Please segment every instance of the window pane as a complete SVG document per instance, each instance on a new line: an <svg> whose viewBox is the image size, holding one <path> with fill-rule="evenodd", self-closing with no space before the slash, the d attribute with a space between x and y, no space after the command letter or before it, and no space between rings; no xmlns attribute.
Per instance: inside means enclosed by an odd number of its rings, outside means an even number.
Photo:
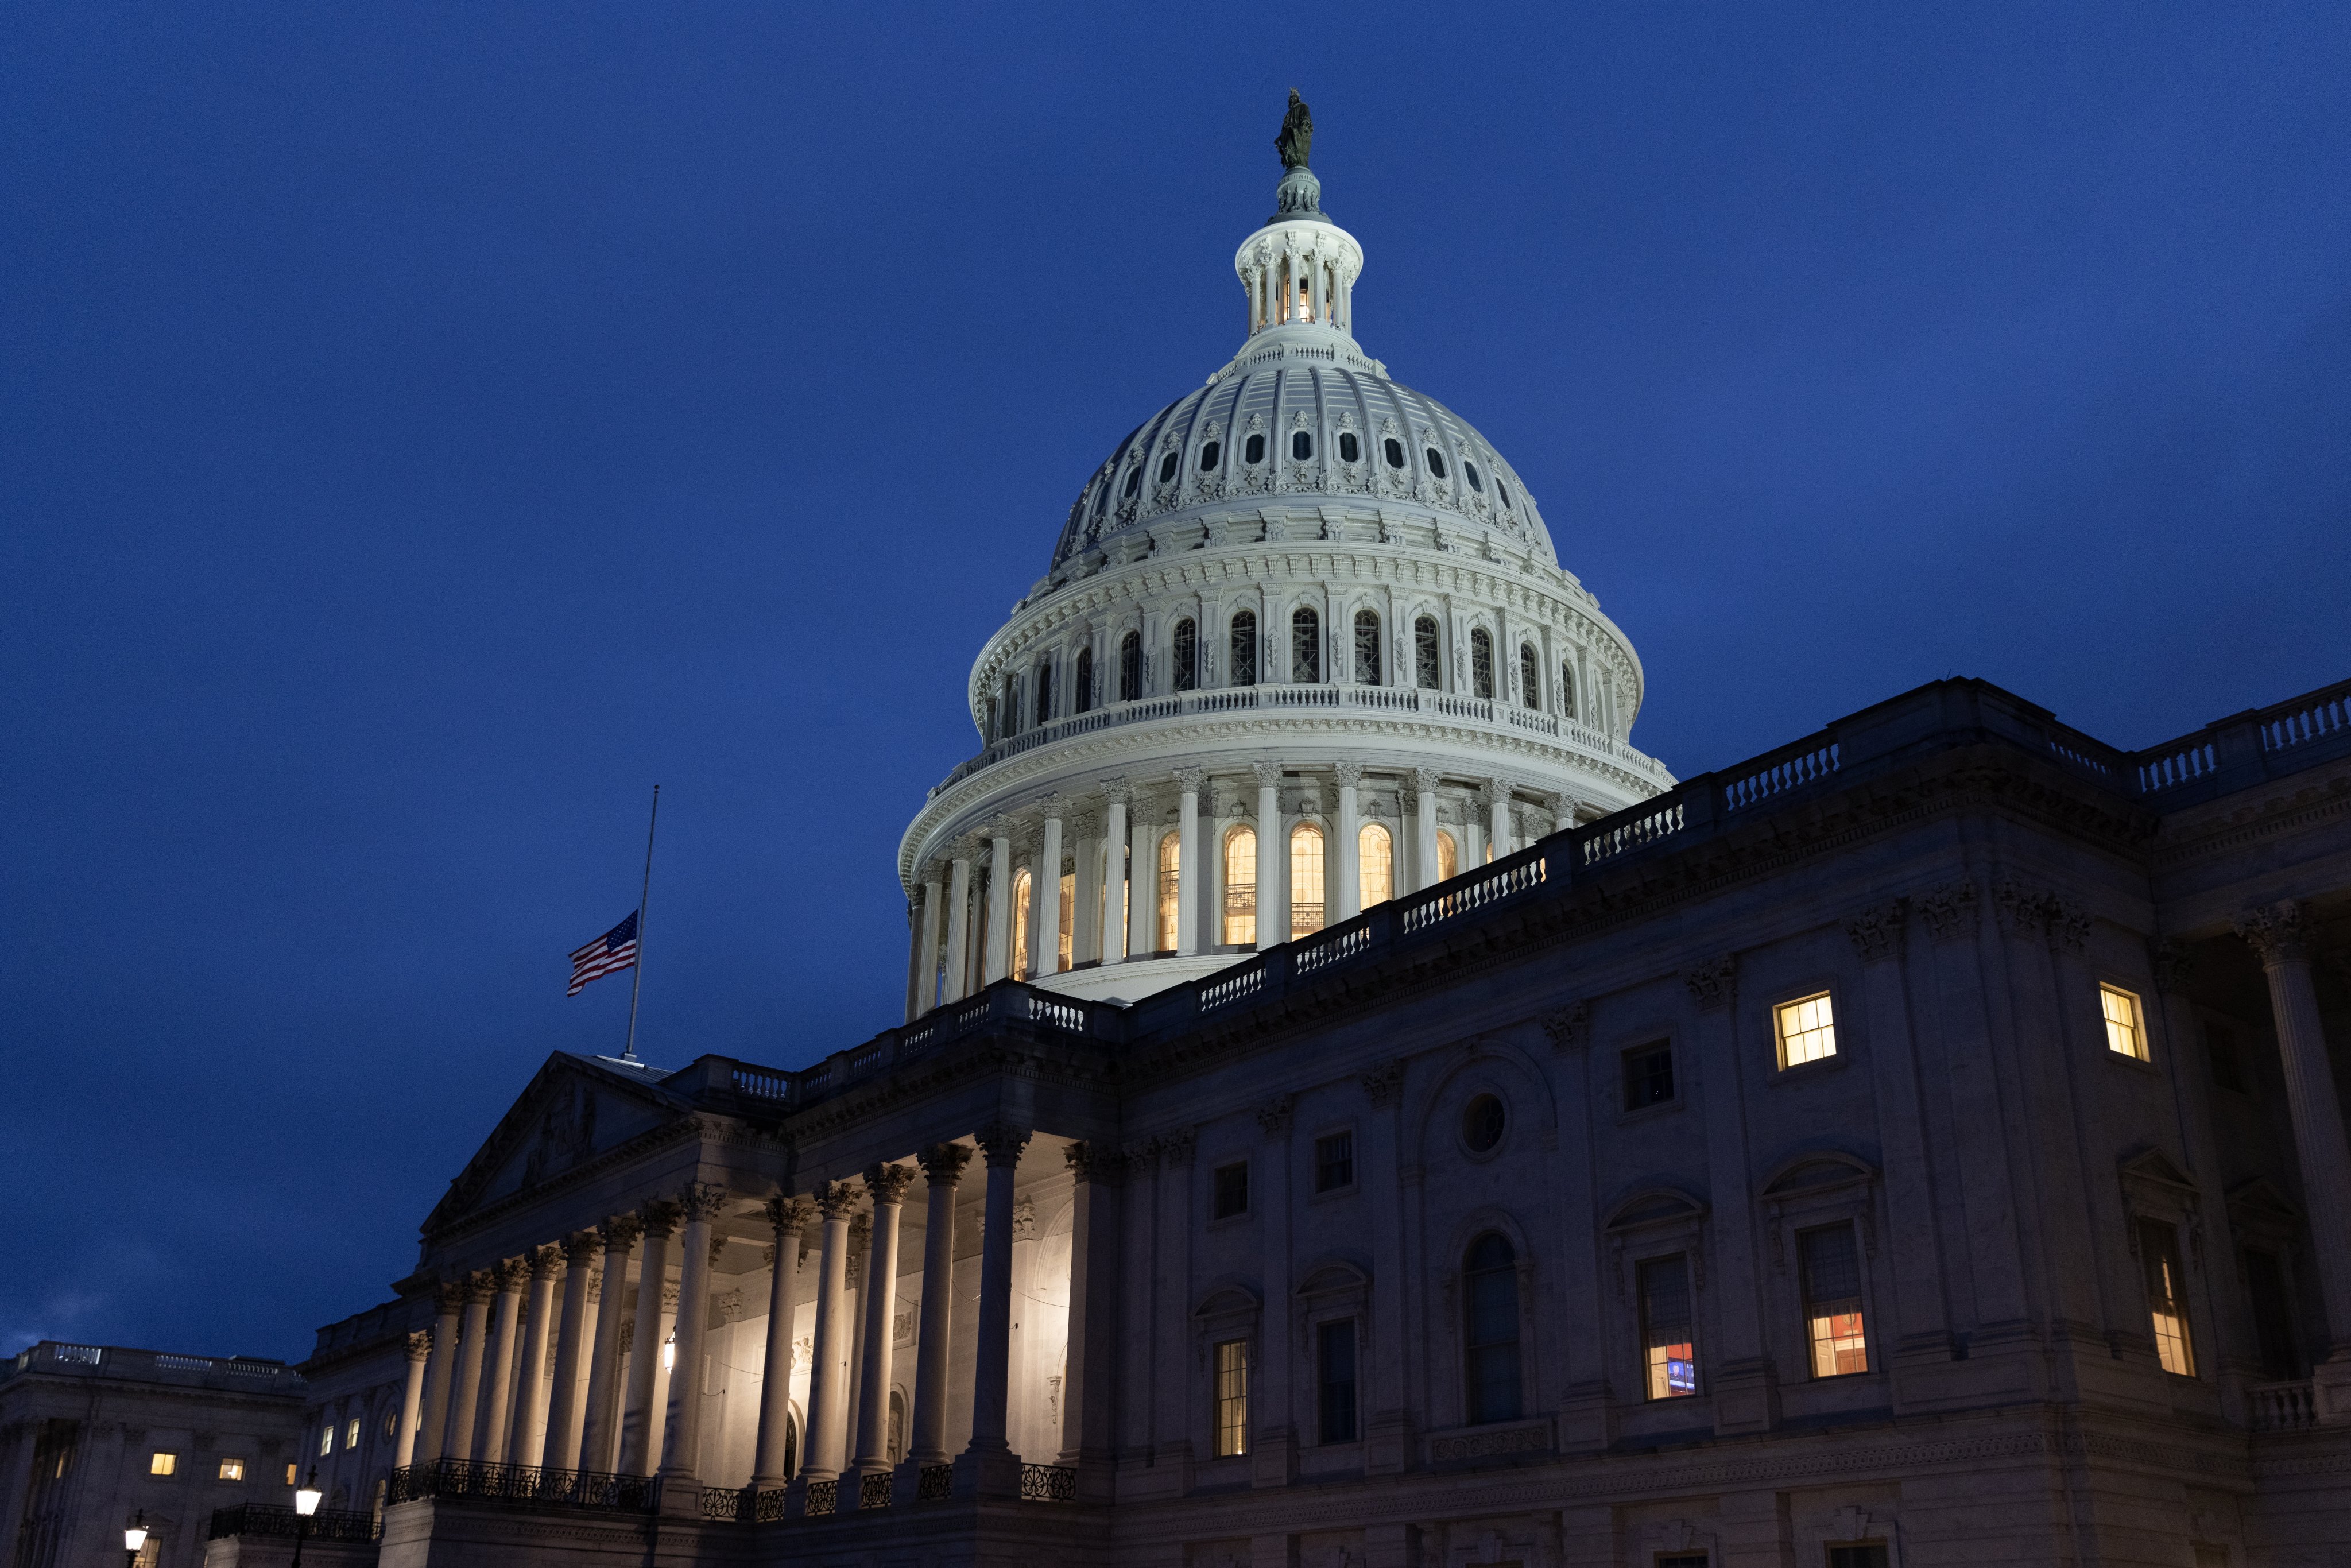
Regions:
<svg viewBox="0 0 2351 1568"><path fill-rule="evenodd" d="M1247 1453L1249 1357L1247 1341L1222 1341L1215 1346L1215 1454L1219 1458L1238 1456Z"/></svg>
<svg viewBox="0 0 2351 1568"><path fill-rule="evenodd" d="M1405 455L1400 441L1391 437L1383 440L1383 454L1389 467L1401 470L1405 466Z"/></svg>
<svg viewBox="0 0 2351 1568"><path fill-rule="evenodd" d="M1230 665L1230 685L1238 686L1253 685L1257 679L1257 621L1253 612L1243 611L1235 614L1231 623L1229 642Z"/></svg>
<svg viewBox="0 0 2351 1568"><path fill-rule="evenodd" d="M171 1476L176 1471L176 1453L156 1451L152 1454L150 1474L157 1476Z"/></svg>
<svg viewBox="0 0 2351 1568"><path fill-rule="evenodd" d="M1071 967L1075 894L1075 877L1073 873L1063 874L1059 881L1058 903L1059 908L1057 964L1056 972L1066 972Z"/></svg>
<svg viewBox="0 0 2351 1568"><path fill-rule="evenodd" d="M1225 841L1223 944L1246 946L1256 943L1256 835L1251 829L1241 827L1231 830Z"/></svg>
<svg viewBox="0 0 2351 1568"><path fill-rule="evenodd" d="M1458 852L1456 841L1449 831L1440 830L1437 835L1438 864L1438 880L1449 880L1458 873Z"/></svg>
<svg viewBox="0 0 2351 1568"><path fill-rule="evenodd" d="M1686 1396L1698 1393L1687 1260L1679 1255L1644 1262L1638 1267L1637 1281L1647 1398L1654 1399Z"/></svg>
<svg viewBox="0 0 2351 1568"><path fill-rule="evenodd" d="M1541 698L1538 659L1531 645L1522 645L1520 656L1520 705L1529 707L1540 706Z"/></svg>
<svg viewBox="0 0 2351 1568"><path fill-rule="evenodd" d="M1447 477L1446 461L1442 453L1434 447L1425 449L1425 455L1429 472L1433 477L1441 480Z"/></svg>
<svg viewBox="0 0 2351 1568"><path fill-rule="evenodd" d="M1343 1132L1326 1135L1317 1140L1315 1187L1316 1192L1327 1192L1349 1186L1353 1182L1352 1132Z"/></svg>
<svg viewBox="0 0 2351 1568"><path fill-rule="evenodd" d="M2153 1333L2163 1370L2183 1376L2196 1375L2176 1227L2159 1220L2141 1219L2137 1225L2139 1249Z"/></svg>
<svg viewBox="0 0 2351 1568"><path fill-rule="evenodd" d="M1519 1292L1514 1251L1504 1238L1489 1233L1472 1246L1464 1265L1466 1402L1470 1424L1516 1419L1521 1412L1519 1348Z"/></svg>
<svg viewBox="0 0 2351 1568"><path fill-rule="evenodd" d="M1440 684L1440 645L1437 625L1433 618L1420 617L1415 623L1416 685L1422 689L1437 689Z"/></svg>
<svg viewBox="0 0 2351 1568"><path fill-rule="evenodd" d="M1248 436L1245 443L1245 463L1255 465L1262 462L1265 455L1266 438L1262 434L1252 434Z"/></svg>
<svg viewBox="0 0 2351 1568"><path fill-rule="evenodd" d="M1011 883L1012 925L1011 978L1024 981L1029 977L1030 911L1031 873L1023 867L1015 873Z"/></svg>
<svg viewBox="0 0 2351 1568"><path fill-rule="evenodd" d="M1774 1010L1782 1069L1836 1055L1836 1048L1831 998L1826 992L1780 1006Z"/></svg>
<svg viewBox="0 0 2351 1568"><path fill-rule="evenodd" d="M1301 609L1293 612L1291 622L1291 681L1300 684L1318 684L1321 679L1319 614L1311 609Z"/></svg>
<svg viewBox="0 0 2351 1568"><path fill-rule="evenodd" d="M1383 824L1372 823L1364 826L1359 832L1359 878L1361 906L1366 909L1393 898L1393 867L1392 837Z"/></svg>
<svg viewBox="0 0 2351 1568"><path fill-rule="evenodd" d="M1217 468L1220 456L1220 442L1211 441L1205 444L1201 449L1198 466L1202 473L1212 472Z"/></svg>
<svg viewBox="0 0 2351 1568"><path fill-rule="evenodd" d="M2141 1061L2148 1060L2148 1053L2141 1020L2139 999L2134 993L2111 986L2101 985L2100 993L2108 1045L2114 1051Z"/></svg>
<svg viewBox="0 0 2351 1568"><path fill-rule="evenodd" d="M1354 1319L1319 1324L1317 1332L1317 1355L1321 1441L1327 1444L1353 1441L1356 1436L1356 1337Z"/></svg>
<svg viewBox="0 0 2351 1568"><path fill-rule="evenodd" d="M1293 433L1290 444L1291 455L1294 460L1301 463L1311 459L1313 448L1313 439L1311 433L1301 430Z"/></svg>
<svg viewBox="0 0 2351 1568"><path fill-rule="evenodd" d="M1243 1161L1218 1167L1213 1174L1213 1193L1212 1214L1215 1218L1226 1218L1249 1212L1249 1166Z"/></svg>
<svg viewBox="0 0 2351 1568"><path fill-rule="evenodd" d="M1186 618L1176 624L1173 641L1174 658L1173 686L1176 691L1194 690L1197 684L1196 629L1194 621ZM1135 695L1140 695L1139 657Z"/></svg>
<svg viewBox="0 0 2351 1568"><path fill-rule="evenodd" d="M1842 1224L1800 1233L1798 1242L1813 1377L1828 1377L1866 1372L1869 1367L1864 1327L1858 1259L1852 1225Z"/></svg>
<svg viewBox="0 0 2351 1568"><path fill-rule="evenodd" d="M1158 928L1156 946L1159 951L1172 951L1177 947L1180 874L1180 831L1171 831L1163 836L1159 849L1158 873Z"/></svg>
<svg viewBox="0 0 2351 1568"><path fill-rule="evenodd" d="M1573 719L1577 713L1572 665L1563 663L1562 666L1559 692L1561 713L1567 718Z"/></svg>
<svg viewBox="0 0 2351 1568"><path fill-rule="evenodd" d="M1323 836L1320 829L1311 824L1301 824L1292 830L1290 841L1290 938L1293 940L1321 930L1324 924L1324 892Z"/></svg>
<svg viewBox="0 0 2351 1568"><path fill-rule="evenodd" d="M1670 1101L1674 1095L1671 1048L1662 1041L1626 1052L1624 1058L1625 1109L1631 1111Z"/></svg>
<svg viewBox="0 0 2351 1568"><path fill-rule="evenodd" d="M1358 612L1354 621L1354 679L1358 684L1371 685L1381 685L1381 650L1380 623L1377 614L1369 611Z"/></svg>
<svg viewBox="0 0 2351 1568"><path fill-rule="evenodd" d="M1130 631L1122 640L1119 657L1119 701L1132 701L1141 696L1141 667L1139 634ZM1185 621L1178 629L1179 637L1188 641L1190 622Z"/></svg>
<svg viewBox="0 0 2351 1568"><path fill-rule="evenodd" d="M217 1479L224 1481L242 1481L244 1478L244 1462L241 1458L225 1458L219 1461Z"/></svg>
<svg viewBox="0 0 2351 1568"><path fill-rule="evenodd" d="M1360 459L1360 448L1357 436L1352 432L1342 432L1338 437L1339 455L1343 462L1353 464Z"/></svg>
<svg viewBox="0 0 2351 1568"><path fill-rule="evenodd" d="M1471 657L1473 694L1479 698L1489 699L1494 695L1494 674L1490 635L1481 627L1471 632Z"/></svg>
<svg viewBox="0 0 2351 1568"><path fill-rule="evenodd" d="M1081 714L1091 710L1093 698L1093 675L1092 650L1081 649L1076 664L1072 712Z"/></svg>

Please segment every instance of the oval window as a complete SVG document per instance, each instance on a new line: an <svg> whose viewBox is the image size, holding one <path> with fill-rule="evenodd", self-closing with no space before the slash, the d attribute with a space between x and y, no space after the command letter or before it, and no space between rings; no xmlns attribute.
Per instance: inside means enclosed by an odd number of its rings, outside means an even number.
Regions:
<svg viewBox="0 0 2351 1568"><path fill-rule="evenodd" d="M1465 460L1465 476L1473 491L1482 493L1483 489L1482 478L1475 463Z"/></svg>
<svg viewBox="0 0 2351 1568"><path fill-rule="evenodd" d="M1405 453L1400 442L1394 438L1385 438L1384 442L1384 455L1388 466L1394 469L1403 469L1405 465Z"/></svg>
<svg viewBox="0 0 2351 1568"><path fill-rule="evenodd" d="M1261 464L1265 458L1266 442L1264 435L1260 434L1252 434L1247 439L1245 445L1245 462L1250 465Z"/></svg>
<svg viewBox="0 0 2351 1568"><path fill-rule="evenodd" d="M1447 468L1443 453L1432 446L1425 450L1426 462L1429 472L1433 477L1443 481L1447 476Z"/></svg>
<svg viewBox="0 0 2351 1568"><path fill-rule="evenodd" d="M1301 430L1293 433L1290 446L1292 456L1295 461L1303 462L1310 460L1312 456L1313 444L1311 433Z"/></svg>
<svg viewBox="0 0 2351 1568"><path fill-rule="evenodd" d="M1138 465L1130 468L1123 490L1123 497L1132 498L1138 493L1141 482L1142 468Z"/></svg>
<svg viewBox="0 0 2351 1568"><path fill-rule="evenodd" d="M1172 450L1164 455L1157 477L1160 484L1164 485L1172 480L1178 465L1180 455L1178 452Z"/></svg>
<svg viewBox="0 0 2351 1568"><path fill-rule="evenodd" d="M1471 1099L1463 1113L1462 1135L1464 1143L1473 1153L1486 1153L1496 1147L1501 1139L1506 1121L1504 1106L1498 1097L1489 1093L1482 1093Z"/></svg>
<svg viewBox="0 0 2351 1568"><path fill-rule="evenodd" d="M1351 464L1360 460L1360 446L1356 434L1352 432L1342 432L1338 438L1338 450L1341 460Z"/></svg>
<svg viewBox="0 0 2351 1568"><path fill-rule="evenodd" d="M1199 469L1203 472L1212 472L1217 467L1220 458L1220 442L1211 441L1205 444L1201 450L1199 459Z"/></svg>

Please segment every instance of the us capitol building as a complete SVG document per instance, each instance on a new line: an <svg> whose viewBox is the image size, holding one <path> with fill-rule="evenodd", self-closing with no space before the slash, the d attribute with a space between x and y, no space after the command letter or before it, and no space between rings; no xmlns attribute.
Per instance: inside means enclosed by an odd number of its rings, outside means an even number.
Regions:
<svg viewBox="0 0 2351 1568"><path fill-rule="evenodd" d="M1979 680L1936 682L1727 769L1677 781L1629 739L1646 691L1632 644L1559 558L1533 486L1458 413L1395 381L1355 336L1363 246L1325 214L1294 100L1275 214L1236 253L1248 335L1204 385L1144 420L1081 484L1040 578L975 662L967 695L981 749L929 793L898 850L910 909L906 1022L796 1071L709 1054L666 1069L558 1053L542 1066L431 1213L394 1297L319 1333L298 1453L329 1497L310 1558L405 1568L544 1563L1203 1568L1913 1568L1950 1563L2343 1564L2351 1537L2351 1173L2343 1094L2351 1032L2351 682L2126 752ZM250 1509L183 1561L280 1563L287 1532Z"/></svg>

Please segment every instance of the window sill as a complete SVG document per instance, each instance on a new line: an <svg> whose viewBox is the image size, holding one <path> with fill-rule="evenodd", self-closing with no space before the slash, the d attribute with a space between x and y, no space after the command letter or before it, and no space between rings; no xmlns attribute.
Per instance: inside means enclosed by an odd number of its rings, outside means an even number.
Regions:
<svg viewBox="0 0 2351 1568"><path fill-rule="evenodd" d="M1326 1200L1338 1200L1356 1196L1359 1190L1358 1183L1351 1182L1324 1190L1318 1190L1310 1195L1309 1202L1321 1202Z"/></svg>
<svg viewBox="0 0 2351 1568"><path fill-rule="evenodd" d="M1655 1119L1684 1109L1686 1103L1677 1093L1675 1097L1635 1109L1620 1111L1615 1118L1615 1124L1621 1126Z"/></svg>
<svg viewBox="0 0 2351 1568"><path fill-rule="evenodd" d="M2128 1069L2160 1079L2164 1076L2161 1069L2149 1060L2145 1060L2109 1049L2105 1047L2103 1053L2116 1063Z"/></svg>
<svg viewBox="0 0 2351 1568"><path fill-rule="evenodd" d="M1850 1059L1846 1053L1841 1051L1836 1055L1779 1069L1773 1073L1771 1082L1774 1086L1803 1081L1842 1070Z"/></svg>

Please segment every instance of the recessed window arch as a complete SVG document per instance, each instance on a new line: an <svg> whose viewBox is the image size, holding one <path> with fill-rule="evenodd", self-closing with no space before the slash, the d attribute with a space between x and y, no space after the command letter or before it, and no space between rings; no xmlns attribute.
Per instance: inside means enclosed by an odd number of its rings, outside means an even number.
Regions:
<svg viewBox="0 0 2351 1568"><path fill-rule="evenodd" d="M1438 880L1449 880L1458 873L1459 853L1457 841L1450 831L1441 829L1437 834Z"/></svg>
<svg viewBox="0 0 2351 1568"><path fill-rule="evenodd" d="M1425 449L1425 459L1431 476L1439 480L1443 480L1448 476L1445 457L1441 451L1433 444Z"/></svg>
<svg viewBox="0 0 2351 1568"><path fill-rule="evenodd" d="M1321 930L1324 924L1325 894L1324 836L1320 827L1303 821L1293 828L1290 836L1290 937L1292 941Z"/></svg>
<svg viewBox="0 0 2351 1568"><path fill-rule="evenodd" d="M1228 946L1249 946L1257 943L1257 836L1253 829L1243 824L1228 831L1223 842L1223 891L1222 942Z"/></svg>
<svg viewBox="0 0 2351 1568"><path fill-rule="evenodd" d="M1111 476L1105 475L1099 483L1095 494L1092 512L1095 518L1100 519L1106 510L1112 489Z"/></svg>
<svg viewBox="0 0 2351 1568"><path fill-rule="evenodd" d="M1520 654L1520 705L1529 708L1540 707L1541 704L1540 664L1536 651L1531 643L1521 644Z"/></svg>
<svg viewBox="0 0 2351 1568"><path fill-rule="evenodd" d="M1214 472L1218 465L1221 456L1221 442L1213 439L1205 443L1199 452L1198 469L1204 473Z"/></svg>
<svg viewBox="0 0 2351 1568"><path fill-rule="evenodd" d="M1001 709L1002 718L1001 735L1008 737L1019 734L1022 727L1022 707L1019 678L1016 675L1007 677L1004 685Z"/></svg>
<svg viewBox="0 0 2351 1568"><path fill-rule="evenodd" d="M1137 461L1130 465L1122 491L1122 497L1131 499L1138 494L1142 481L1143 472L1141 462Z"/></svg>
<svg viewBox="0 0 2351 1568"><path fill-rule="evenodd" d="M1257 682L1257 659L1258 643L1257 616L1253 611L1242 610L1235 613L1230 622L1229 643L1229 685L1236 686L1254 685Z"/></svg>
<svg viewBox="0 0 2351 1568"><path fill-rule="evenodd" d="M1515 1250L1508 1238L1490 1230L1471 1242L1463 1260L1465 1407L1468 1424L1477 1425L1518 1419L1523 1412L1520 1347L1520 1285Z"/></svg>
<svg viewBox="0 0 2351 1568"><path fill-rule="evenodd" d="M1030 976L1029 956L1031 924L1030 908L1033 882L1031 872L1025 866L1015 871L1011 883L1011 978L1026 981Z"/></svg>
<svg viewBox="0 0 2351 1568"><path fill-rule="evenodd" d="M1255 465L1263 463L1266 454L1266 436L1261 433L1252 433L1247 436L1244 448L1244 460L1247 465Z"/></svg>
<svg viewBox="0 0 2351 1568"><path fill-rule="evenodd" d="M1559 691L1562 716L1572 720L1577 718L1577 707L1573 670L1572 661L1562 661Z"/></svg>
<svg viewBox="0 0 2351 1568"><path fill-rule="evenodd" d="M1291 618L1290 679L1297 684L1319 684L1322 677L1319 613L1311 608L1302 607L1293 612Z"/></svg>
<svg viewBox="0 0 2351 1568"><path fill-rule="evenodd" d="M1437 623L1433 616L1422 615L1415 621L1415 679L1416 686L1423 689L1438 689L1441 684L1441 642Z"/></svg>
<svg viewBox="0 0 2351 1568"><path fill-rule="evenodd" d="M1359 685L1374 685L1382 684L1382 645L1380 619L1376 612L1364 608L1357 612L1353 621L1354 680Z"/></svg>
<svg viewBox="0 0 2351 1568"><path fill-rule="evenodd" d="M1081 714L1090 711L1093 705L1094 688L1093 661L1092 648L1081 648L1076 663L1072 712Z"/></svg>
<svg viewBox="0 0 2351 1568"><path fill-rule="evenodd" d="M1343 462L1352 464L1360 461L1361 450L1357 435L1352 431L1342 431L1337 437L1338 455Z"/></svg>
<svg viewBox="0 0 2351 1568"><path fill-rule="evenodd" d="M1366 909L1394 897L1394 840L1389 831L1383 823L1365 823L1358 832L1360 904Z"/></svg>
<svg viewBox="0 0 2351 1568"><path fill-rule="evenodd" d="M1195 689L1198 684L1198 657L1196 626L1189 617L1177 621L1172 638L1172 687L1179 692Z"/></svg>
<svg viewBox="0 0 2351 1568"><path fill-rule="evenodd" d="M1492 640L1490 635L1482 626L1472 630L1470 635L1472 689L1474 696L1489 700L1494 696L1495 682Z"/></svg>
<svg viewBox="0 0 2351 1568"><path fill-rule="evenodd" d="M1509 485L1498 476L1495 481L1496 493L1502 506L1507 509L1514 509L1514 505Z"/></svg>
<svg viewBox="0 0 2351 1568"><path fill-rule="evenodd" d="M1465 476L1473 491L1482 494L1484 489L1483 480L1478 466L1474 461L1465 459L1464 465Z"/></svg>
<svg viewBox="0 0 2351 1568"><path fill-rule="evenodd" d="M1039 725L1049 722L1054 716L1054 696L1053 666L1050 657L1038 664L1034 679L1034 722Z"/></svg>
<svg viewBox="0 0 2351 1568"><path fill-rule="evenodd" d="M1180 461L1180 451L1171 448L1163 456L1157 476L1157 483L1165 485L1173 480Z"/></svg>
<svg viewBox="0 0 2351 1568"><path fill-rule="evenodd" d="M1131 630L1123 635L1120 643L1118 671L1118 698L1122 701L1138 700L1142 694L1142 671L1140 634Z"/></svg>
<svg viewBox="0 0 2351 1568"><path fill-rule="evenodd" d="M1180 830L1171 830L1163 835L1158 845L1157 870L1156 948L1163 952L1175 950L1178 946L1181 842Z"/></svg>
<svg viewBox="0 0 2351 1568"><path fill-rule="evenodd" d="M1313 437L1311 432L1301 429L1293 432L1290 440L1290 454L1294 461L1302 463L1311 460L1313 455Z"/></svg>
<svg viewBox="0 0 2351 1568"><path fill-rule="evenodd" d="M1387 437L1383 440L1383 455L1390 469L1400 470L1406 466L1405 449L1401 441L1394 437Z"/></svg>

